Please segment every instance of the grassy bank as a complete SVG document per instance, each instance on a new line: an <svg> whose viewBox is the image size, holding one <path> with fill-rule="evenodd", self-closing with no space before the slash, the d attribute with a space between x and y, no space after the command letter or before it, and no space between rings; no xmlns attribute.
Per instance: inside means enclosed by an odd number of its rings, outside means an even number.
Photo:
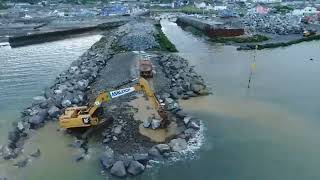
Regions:
<svg viewBox="0 0 320 180"><path fill-rule="evenodd" d="M257 34L258 35L249 36L233 37L223 37L211 38L210 40L211 42L224 43L230 42L241 43L247 43L262 42L270 39L266 36L261 35Z"/></svg>
<svg viewBox="0 0 320 180"><path fill-rule="evenodd" d="M158 32L157 36L156 34L155 37L156 41L158 42L160 46L160 50L164 51L173 52L178 52L174 44L172 44L163 32L161 28L161 25L157 25L155 26Z"/></svg>
<svg viewBox="0 0 320 180"><path fill-rule="evenodd" d="M304 37L300 39L295 40L287 42L273 43L262 44L254 45L247 45L243 47L237 48L240 50L252 50L256 48L256 45L258 50L269 48L285 47L288 46L304 42L307 42L315 40L320 40L320 34L319 34L312 36L308 37Z"/></svg>

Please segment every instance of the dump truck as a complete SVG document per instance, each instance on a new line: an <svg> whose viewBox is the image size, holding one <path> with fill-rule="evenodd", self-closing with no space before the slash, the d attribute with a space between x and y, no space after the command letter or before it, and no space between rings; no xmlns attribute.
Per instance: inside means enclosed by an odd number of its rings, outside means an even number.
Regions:
<svg viewBox="0 0 320 180"><path fill-rule="evenodd" d="M95 100L93 105L89 106L79 106L66 108L63 114L59 117L59 121L60 127L67 129L80 128L86 128L99 125L105 122L99 118L99 109L103 102L107 102L115 98L137 91L143 91L155 110L156 110L161 118L161 127L164 127L168 125L168 121L167 114L163 107L163 104L160 103L155 95L148 82L143 78L139 78L137 84L131 87L120 89L112 91L105 91L99 94Z"/></svg>

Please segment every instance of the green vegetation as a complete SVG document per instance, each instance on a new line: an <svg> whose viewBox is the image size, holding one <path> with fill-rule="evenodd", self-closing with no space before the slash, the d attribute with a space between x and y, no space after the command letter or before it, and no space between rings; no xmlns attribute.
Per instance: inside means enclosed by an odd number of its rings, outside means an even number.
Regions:
<svg viewBox="0 0 320 180"><path fill-rule="evenodd" d="M192 5L187 5L189 6L185 6L180 9L179 8L179 12L185 13L188 14L212 14L213 12L214 11L210 11L197 8L196 7Z"/></svg>
<svg viewBox="0 0 320 180"><path fill-rule="evenodd" d="M112 43L111 45L111 49L115 52L117 53L122 52L124 52L128 50L126 49L118 44L119 43Z"/></svg>
<svg viewBox="0 0 320 180"><path fill-rule="evenodd" d="M160 50L165 51L174 52L178 52L174 44L172 44L163 32L161 28L161 25L157 25L155 26L158 32L157 36L156 34L155 37L156 41L158 42L160 46Z"/></svg>
<svg viewBox="0 0 320 180"><path fill-rule="evenodd" d="M210 41L220 43L234 42L237 43L245 43L262 42L268 40L269 40L269 38L263 35L261 35L257 34L257 35L250 36L232 37L223 37L211 38Z"/></svg>
<svg viewBox="0 0 320 180"><path fill-rule="evenodd" d="M286 13L290 12L294 10L294 8L289 6L283 6L279 5L274 7L276 11L276 12L281 13Z"/></svg>
<svg viewBox="0 0 320 180"><path fill-rule="evenodd" d="M316 34L318 35L308 36L310 37L305 37L295 40L287 42L275 43L270 43L258 45L257 44L257 49L259 50L268 48L272 48L283 47L289 46L295 44L297 44L303 42L307 42L315 40L320 40L320 34ZM247 45L247 47L251 49L255 49L255 47L256 45Z"/></svg>

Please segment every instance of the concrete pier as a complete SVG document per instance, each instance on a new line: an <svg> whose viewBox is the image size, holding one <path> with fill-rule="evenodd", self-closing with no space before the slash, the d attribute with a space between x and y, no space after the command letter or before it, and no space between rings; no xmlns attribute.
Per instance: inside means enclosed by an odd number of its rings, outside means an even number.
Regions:
<svg viewBox="0 0 320 180"><path fill-rule="evenodd" d="M183 16L181 16L177 18L177 24L181 26L191 26L201 31L206 35L209 37L213 38L216 37L224 37L239 36L244 34L244 29L242 28L229 27L224 24L220 22L206 20L200 19L193 17Z"/></svg>

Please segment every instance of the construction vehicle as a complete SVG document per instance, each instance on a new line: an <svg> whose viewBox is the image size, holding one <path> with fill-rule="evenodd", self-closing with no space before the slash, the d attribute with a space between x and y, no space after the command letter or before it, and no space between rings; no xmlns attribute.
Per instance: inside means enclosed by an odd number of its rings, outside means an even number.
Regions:
<svg viewBox="0 0 320 180"><path fill-rule="evenodd" d="M304 30L303 33L303 37L308 37L316 34L316 30Z"/></svg>
<svg viewBox="0 0 320 180"><path fill-rule="evenodd" d="M98 110L103 102L107 102L113 99L135 91L143 91L154 108L158 113L161 118L161 126L164 127L168 125L168 121L167 114L164 110L162 104L160 104L157 98L147 82L144 78L140 78L137 84L132 87L120 89L118 90L100 93L95 100L93 105L88 107L89 106L72 107L66 108L64 114L59 117L59 122L61 127L67 129L96 126L101 124L105 122L100 120Z"/></svg>
<svg viewBox="0 0 320 180"><path fill-rule="evenodd" d="M144 78L152 78L153 76L153 69L151 61L148 59L140 59L139 64L140 76Z"/></svg>

